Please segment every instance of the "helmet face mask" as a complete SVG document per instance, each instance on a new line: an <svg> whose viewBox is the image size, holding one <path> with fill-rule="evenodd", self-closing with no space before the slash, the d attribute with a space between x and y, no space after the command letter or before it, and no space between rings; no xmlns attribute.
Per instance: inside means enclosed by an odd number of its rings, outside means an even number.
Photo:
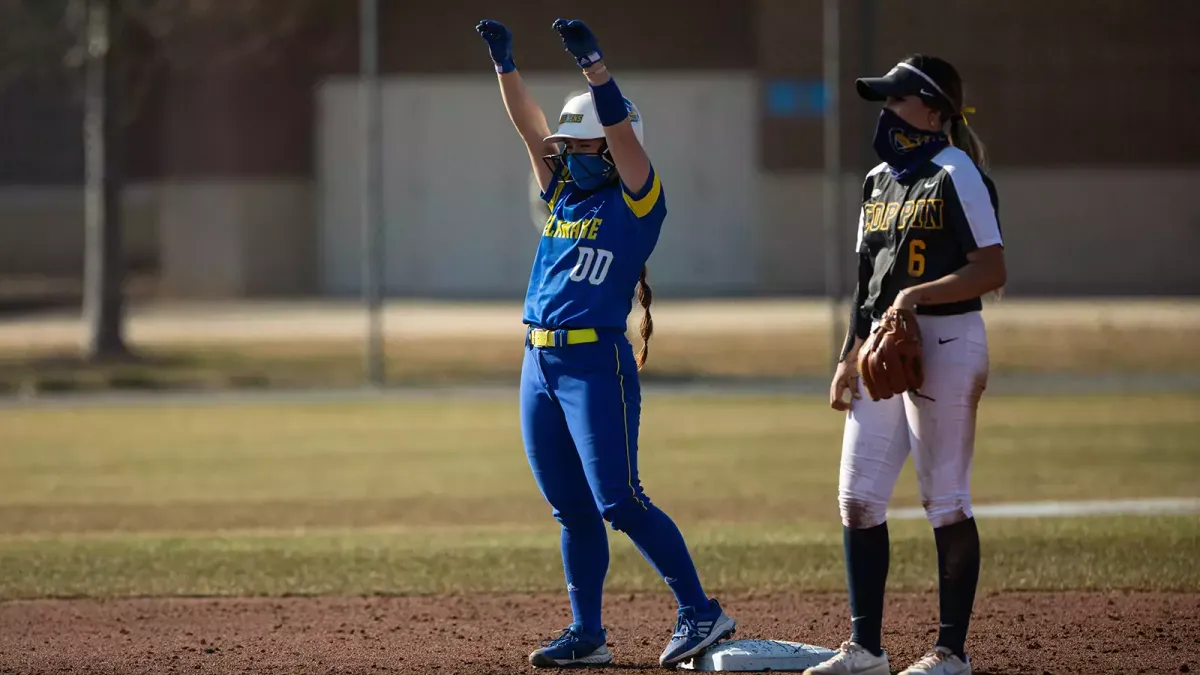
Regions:
<svg viewBox="0 0 1200 675"><path fill-rule="evenodd" d="M559 153L542 156L543 162L548 166L553 174L559 176L562 182L579 182L579 178L586 182L592 182L588 179L601 177L584 168L584 175L575 175L580 172L581 166L599 167L601 163L594 160L587 160L583 162L569 162L569 157L584 158L599 158L603 163L604 168L600 174L606 183L616 175L616 167L606 142L602 141L597 151L593 152L571 151L566 143L561 143L561 149Z"/></svg>
<svg viewBox="0 0 1200 675"><path fill-rule="evenodd" d="M560 114L557 132L543 140L559 144L559 153L546 155L542 158L552 172L565 182L574 182L584 189L594 189L610 182L617 174L616 167L605 141L604 127L600 124L591 93L584 92L567 99ZM631 101L626 100L632 126L639 143L643 141L642 121L639 113ZM570 149L571 141L597 141L601 141L597 150L593 152L584 152Z"/></svg>

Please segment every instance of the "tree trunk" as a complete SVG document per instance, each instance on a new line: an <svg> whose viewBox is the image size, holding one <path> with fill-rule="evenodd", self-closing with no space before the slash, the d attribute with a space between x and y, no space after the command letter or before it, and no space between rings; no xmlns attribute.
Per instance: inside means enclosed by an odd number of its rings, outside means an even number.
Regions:
<svg viewBox="0 0 1200 675"><path fill-rule="evenodd" d="M113 28L116 19L112 0L87 0L84 136L86 176L85 197L85 247L83 312L89 329L85 355L92 360L123 357L129 354L124 340L123 303L124 264L121 225L121 199L124 174L124 126L118 110L123 69L118 66L120 36Z"/></svg>

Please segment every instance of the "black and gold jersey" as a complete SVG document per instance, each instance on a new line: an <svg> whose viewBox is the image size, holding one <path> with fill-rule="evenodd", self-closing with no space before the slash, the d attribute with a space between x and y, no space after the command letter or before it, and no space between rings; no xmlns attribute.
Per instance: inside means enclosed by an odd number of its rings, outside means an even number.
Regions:
<svg viewBox="0 0 1200 675"><path fill-rule="evenodd" d="M900 182L893 177L886 164L881 164L870 171L864 181L857 242L860 257L859 288L855 299L858 311L867 324L880 318L901 290L951 274L968 263L967 255L976 249L1003 243L998 218L998 199L994 185L961 149L949 146ZM947 304L917 307L918 314L958 314L982 309L981 298Z"/></svg>

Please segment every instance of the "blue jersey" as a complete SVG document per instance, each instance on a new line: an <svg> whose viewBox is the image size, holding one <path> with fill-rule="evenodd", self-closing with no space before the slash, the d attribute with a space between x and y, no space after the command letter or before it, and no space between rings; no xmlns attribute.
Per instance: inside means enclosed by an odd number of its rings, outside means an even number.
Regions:
<svg viewBox="0 0 1200 675"><path fill-rule="evenodd" d="M563 182L556 174L542 195L552 213L546 222L531 271L524 312L524 322L538 328L609 328L625 330L640 272L656 246L667 209L659 178L652 169L646 186L638 193L631 193L618 182L592 192L581 190L572 182Z"/></svg>

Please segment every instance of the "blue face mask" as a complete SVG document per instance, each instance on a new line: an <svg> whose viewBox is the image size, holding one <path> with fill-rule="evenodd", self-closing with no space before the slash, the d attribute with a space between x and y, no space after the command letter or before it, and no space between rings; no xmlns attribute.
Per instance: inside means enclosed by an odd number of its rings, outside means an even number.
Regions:
<svg viewBox="0 0 1200 675"><path fill-rule="evenodd" d="M935 156L948 145L947 135L939 131L935 132L919 129L906 122L891 110L885 108L881 113L874 135L873 147L880 159L890 166L892 174L898 179L902 178L915 168Z"/></svg>
<svg viewBox="0 0 1200 675"><path fill-rule="evenodd" d="M612 165L601 156L597 155L584 155L566 154L565 163L573 181L583 190L594 190L604 185L610 180Z"/></svg>

